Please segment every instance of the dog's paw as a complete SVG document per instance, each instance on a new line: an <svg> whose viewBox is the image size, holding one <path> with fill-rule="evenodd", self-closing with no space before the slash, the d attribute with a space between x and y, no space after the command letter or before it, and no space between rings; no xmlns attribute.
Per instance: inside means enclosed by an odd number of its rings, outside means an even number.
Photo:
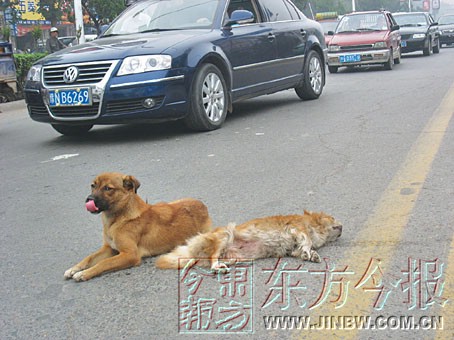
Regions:
<svg viewBox="0 0 454 340"><path fill-rule="evenodd" d="M81 271L81 269L77 267L71 267L71 268L65 271L64 276L65 279L69 279L73 278L73 276L77 273Z"/></svg>
<svg viewBox="0 0 454 340"><path fill-rule="evenodd" d="M71 277L76 281L79 282L83 281L87 281L89 279L86 274L85 271L80 271L76 273Z"/></svg>
<svg viewBox="0 0 454 340"><path fill-rule="evenodd" d="M230 269L229 268L225 263L221 263L217 262L213 264L212 263L211 270L216 273L221 273L223 274L229 272Z"/></svg>
<svg viewBox="0 0 454 340"><path fill-rule="evenodd" d="M319 255L316 251L312 250L311 253L310 261L312 262L319 263L321 262L321 259Z"/></svg>

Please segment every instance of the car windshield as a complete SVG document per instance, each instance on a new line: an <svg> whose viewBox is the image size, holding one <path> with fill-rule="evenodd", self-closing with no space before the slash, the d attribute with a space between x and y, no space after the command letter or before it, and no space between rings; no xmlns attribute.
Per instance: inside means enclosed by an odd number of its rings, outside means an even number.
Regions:
<svg viewBox="0 0 454 340"><path fill-rule="evenodd" d="M427 26L428 24L427 20L425 15L421 14L406 14L404 15L395 15L394 17L397 23L401 27L410 27Z"/></svg>
<svg viewBox="0 0 454 340"><path fill-rule="evenodd" d="M442 25L450 24L454 24L454 15L447 15L445 16L441 16L438 21L439 24Z"/></svg>
<svg viewBox="0 0 454 340"><path fill-rule="evenodd" d="M344 33L368 31L375 31L388 30L387 22L384 14L380 13L369 13L365 14L356 14L352 15L344 16L339 23L336 30L336 33Z"/></svg>
<svg viewBox="0 0 454 340"><path fill-rule="evenodd" d="M141 1L130 7L126 10L117 18L103 35L104 37L109 36L139 33L143 32L158 31L174 30L194 28L211 28L219 1L220 0L164 0L160 1Z"/></svg>

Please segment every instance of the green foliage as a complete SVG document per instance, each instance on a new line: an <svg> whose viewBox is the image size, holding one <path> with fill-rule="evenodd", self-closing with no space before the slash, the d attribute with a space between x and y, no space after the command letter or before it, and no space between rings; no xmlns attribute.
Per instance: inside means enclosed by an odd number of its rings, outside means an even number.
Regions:
<svg viewBox="0 0 454 340"><path fill-rule="evenodd" d="M34 44L35 49L37 46L38 40L42 38L43 36L43 32L40 26L34 26L31 32L33 38Z"/></svg>
<svg viewBox="0 0 454 340"><path fill-rule="evenodd" d="M23 90L27 74L31 66L37 61L47 55L46 53L35 53L31 54L16 54L14 55L18 85L18 90L21 91Z"/></svg>
<svg viewBox="0 0 454 340"><path fill-rule="evenodd" d="M108 1L104 0L82 0L82 5L83 9L89 16L99 33L100 27L103 23L112 21L125 8L124 4L124 0L112 0Z"/></svg>
<svg viewBox="0 0 454 340"><path fill-rule="evenodd" d="M45 19L51 21L52 26L56 26L57 22L62 19L61 18L63 13L62 8L61 10L63 3L66 1L56 0L41 0L38 2L37 11L38 13L42 14Z"/></svg>
<svg viewBox="0 0 454 340"><path fill-rule="evenodd" d="M5 41L8 41L9 43L10 37L10 33L11 35L10 28L9 26L5 26L1 28L1 32L0 32L3 37L4 42Z"/></svg>

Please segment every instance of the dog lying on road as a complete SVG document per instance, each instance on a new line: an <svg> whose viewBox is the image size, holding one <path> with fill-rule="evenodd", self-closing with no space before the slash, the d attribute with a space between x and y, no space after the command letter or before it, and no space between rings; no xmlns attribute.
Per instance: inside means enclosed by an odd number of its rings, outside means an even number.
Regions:
<svg viewBox="0 0 454 340"><path fill-rule="evenodd" d="M168 203L161 203L150 205L143 201L136 193L140 185L139 181L133 177L117 173L103 173L96 178L91 186L93 191L86 201L86 209L93 213L102 213L104 245L97 251L63 273L66 279L72 278L77 281L85 281L103 273L140 265L142 257L153 256L169 252L177 246L185 243L187 239L199 233L206 232L211 229L211 220L206 206L200 201L188 198Z"/></svg>
<svg viewBox="0 0 454 340"><path fill-rule="evenodd" d="M214 271L228 271L227 265L219 260L225 261L231 264L240 259L255 259L271 257L280 257L291 256L314 262L322 262L316 250L328 242L336 240L342 234L342 225L332 217L322 212L316 213L304 211L304 215L273 216L255 219L239 225L230 225L226 227L219 227L210 232L192 237L186 244L179 246L172 252L158 257L156 265L160 269L183 268L194 259L198 260L197 265L209 267Z"/></svg>

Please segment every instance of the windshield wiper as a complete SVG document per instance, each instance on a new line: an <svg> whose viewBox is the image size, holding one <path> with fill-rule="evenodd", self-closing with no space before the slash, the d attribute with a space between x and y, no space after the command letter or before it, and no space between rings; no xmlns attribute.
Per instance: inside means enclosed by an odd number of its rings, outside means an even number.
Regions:
<svg viewBox="0 0 454 340"><path fill-rule="evenodd" d="M380 29L376 28L375 29L371 28L359 28L355 30L358 31L380 31Z"/></svg>
<svg viewBox="0 0 454 340"><path fill-rule="evenodd" d="M151 29L138 32L139 33L157 32L163 32L167 31L182 30L178 28L170 28L166 29L156 28L155 29Z"/></svg>

